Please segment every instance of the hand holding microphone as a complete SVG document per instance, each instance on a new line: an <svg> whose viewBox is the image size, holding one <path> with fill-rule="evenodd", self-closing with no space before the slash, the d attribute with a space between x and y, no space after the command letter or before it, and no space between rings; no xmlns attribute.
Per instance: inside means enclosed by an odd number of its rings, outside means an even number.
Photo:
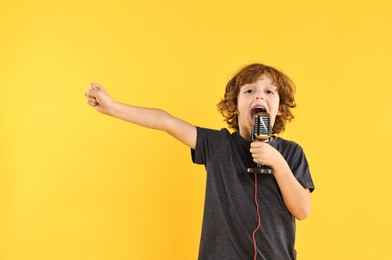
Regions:
<svg viewBox="0 0 392 260"><path fill-rule="evenodd" d="M259 140L262 141L268 141L272 134L271 122L271 118L269 114L265 112L257 112L253 117L253 124L251 132L252 140L253 141ZM257 167L247 169L247 172L261 174L273 174L273 169L270 167L265 165L259 164L257 164Z"/></svg>

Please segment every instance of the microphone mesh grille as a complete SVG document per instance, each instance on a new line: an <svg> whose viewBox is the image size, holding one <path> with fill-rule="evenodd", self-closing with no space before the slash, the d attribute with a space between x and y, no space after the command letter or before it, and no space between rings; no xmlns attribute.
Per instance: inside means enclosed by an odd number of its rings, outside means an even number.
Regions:
<svg viewBox="0 0 392 260"><path fill-rule="evenodd" d="M253 116L252 138L253 141L257 139L260 140L265 140L269 138L272 134L271 125L271 119L269 114L264 112L260 112Z"/></svg>

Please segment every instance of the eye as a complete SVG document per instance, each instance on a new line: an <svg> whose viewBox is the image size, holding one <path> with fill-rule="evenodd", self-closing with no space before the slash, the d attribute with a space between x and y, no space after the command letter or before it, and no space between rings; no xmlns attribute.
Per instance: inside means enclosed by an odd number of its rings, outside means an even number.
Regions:
<svg viewBox="0 0 392 260"><path fill-rule="evenodd" d="M254 93L254 90L252 89L246 89L242 92L246 94L250 94Z"/></svg>
<svg viewBox="0 0 392 260"><path fill-rule="evenodd" d="M268 89L264 92L267 94L272 94L270 95L275 94L275 91L271 89Z"/></svg>

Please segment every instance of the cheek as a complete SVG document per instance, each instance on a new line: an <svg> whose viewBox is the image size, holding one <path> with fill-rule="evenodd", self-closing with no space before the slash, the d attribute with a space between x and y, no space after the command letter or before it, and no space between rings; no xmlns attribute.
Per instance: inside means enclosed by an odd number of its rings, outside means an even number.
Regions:
<svg viewBox="0 0 392 260"><path fill-rule="evenodd" d="M236 114L240 114L243 113L244 109L244 107L242 103L240 102L238 102L236 107L235 108Z"/></svg>

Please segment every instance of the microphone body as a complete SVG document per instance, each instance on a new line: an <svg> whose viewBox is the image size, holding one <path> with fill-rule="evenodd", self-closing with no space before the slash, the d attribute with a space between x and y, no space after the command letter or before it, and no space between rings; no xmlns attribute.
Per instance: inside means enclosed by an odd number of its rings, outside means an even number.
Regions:
<svg viewBox="0 0 392 260"><path fill-rule="evenodd" d="M267 140L272 136L271 118L269 114L265 112L257 112L253 117L253 124L251 132L252 140L253 141L259 140L261 141L265 141ZM257 164L257 167L253 168L249 168L248 167L247 172L251 173L264 174L273 174L273 171L271 167L263 165Z"/></svg>

